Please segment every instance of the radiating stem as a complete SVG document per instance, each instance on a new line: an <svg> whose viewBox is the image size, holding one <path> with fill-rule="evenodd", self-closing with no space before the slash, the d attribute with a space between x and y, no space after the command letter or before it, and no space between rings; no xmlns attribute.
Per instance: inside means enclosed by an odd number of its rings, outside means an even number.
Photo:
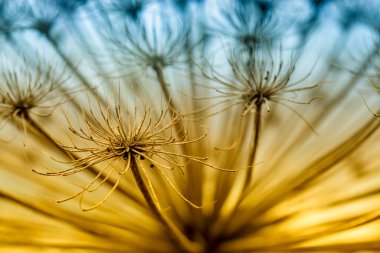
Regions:
<svg viewBox="0 0 380 253"><path fill-rule="evenodd" d="M24 207L28 209L61 222L63 221L71 226L75 227L82 231L84 231L96 236L102 236L102 238L110 236L101 231L93 228L93 226L75 214L64 211L57 212L57 211L46 206L42 206L39 204L32 201L24 200L20 198L2 191L0 188L0 198L5 199L11 201L16 204ZM109 239L111 238L106 238Z"/></svg>
<svg viewBox="0 0 380 253"><path fill-rule="evenodd" d="M92 53L91 46L91 41L95 39L91 35L91 37L83 35L86 34L80 30L80 28L74 20L68 20L68 23L69 27L75 31L75 35L80 43L81 43L82 47L86 52L86 56L90 57L91 59L94 63L97 71L96 72L101 76L103 81L107 79L105 75L104 76L105 71L101 63L94 53ZM110 85L106 85L106 88L110 88L112 92L112 86ZM93 27L93 22L89 22L89 26Z"/></svg>
<svg viewBox="0 0 380 253"><path fill-rule="evenodd" d="M250 227L246 221L252 217L259 218L274 206L279 205L290 196L294 196L298 193L307 191L312 184L336 167L335 166L361 147L372 135L376 133L380 126L380 122L378 119L372 118L364 124L351 135L327 152L303 168L301 174L297 174L276 186L276 191L269 193L265 200L251 210L248 210L240 216L239 224L234 224L235 228L231 236L237 236ZM285 218L280 221L284 222Z"/></svg>
<svg viewBox="0 0 380 253"><path fill-rule="evenodd" d="M253 177L254 171L254 164L256 160L257 151L260 138L261 126L261 103L256 104L256 109L254 119L254 132L252 138L252 140L248 162L248 168L246 173L242 190L239 195L235 205L232 208L228 214L228 216L224 218L221 222L216 224L216 225L213 229L214 233L217 234L226 230L230 225L236 215L236 213L246 194L247 189L248 190Z"/></svg>
<svg viewBox="0 0 380 253"><path fill-rule="evenodd" d="M201 252L199 245L195 243L190 241L178 228L162 211L158 203L154 199L143 179L140 172L136 161L133 155L131 158L131 168L133 175L138 187L144 198L148 206L153 213L160 221L172 234L172 235L181 248L187 252Z"/></svg>
<svg viewBox="0 0 380 253"><path fill-rule="evenodd" d="M252 146L250 147L251 151L249 156L247 173L245 179L243 187L243 195L250 184L254 173L254 169L255 165L254 165L256 158L259 142L260 133L261 129L261 104L257 104L256 107L254 121L254 130Z"/></svg>
<svg viewBox="0 0 380 253"><path fill-rule="evenodd" d="M132 172L137 185L138 186L141 193L142 193L145 200L148 206L154 214L160 218L161 218L161 214L152 197L147 187L144 182L140 172L139 171L136 161L132 156L131 161L131 170Z"/></svg>
<svg viewBox="0 0 380 253"><path fill-rule="evenodd" d="M28 123L31 128L35 130L49 141L49 142L66 156L71 159L74 159L74 155L69 152L65 150L59 145L57 143L48 133L41 128L37 122L36 122L31 118L30 117L28 113L26 113L23 115L23 119Z"/></svg>
<svg viewBox="0 0 380 253"><path fill-rule="evenodd" d="M167 103L168 103L170 112L172 117L177 114L176 108L173 101L170 97L170 95L169 91L167 87L167 84L164 73L162 68L157 66L154 66L153 69L156 75L160 85L161 89L162 90Z"/></svg>
<svg viewBox="0 0 380 253"><path fill-rule="evenodd" d="M188 48L186 49L188 62L187 66L188 66L189 81L191 88L191 92L192 96L196 97L197 94L195 93L197 92L196 88L195 73L194 69L195 69L192 57L193 57L193 53L191 48ZM194 106L195 108L194 101L196 100L192 100L193 102L193 109L195 109Z"/></svg>
<svg viewBox="0 0 380 253"><path fill-rule="evenodd" d="M170 93L167 87L167 84L164 73L162 68L158 66L154 66L153 69L156 74L158 80L160 84L161 90L162 90L167 103L168 103L170 115L172 119L175 118L178 113L178 112L175 105L173 101L170 97ZM174 125L176 131L177 137L182 138L180 137L184 135L184 130L181 120ZM183 145L181 145L181 147L185 152L186 148L184 145Z"/></svg>
<svg viewBox="0 0 380 253"><path fill-rule="evenodd" d="M375 58L375 57L379 55L380 45L376 44L374 48L367 56L358 68L357 74L353 75L351 79L339 90L338 94L331 99L324 105L324 109L317 113L316 114L313 119L309 120L314 129L321 125L324 121L334 110L330 110L346 99L354 87L358 85L360 80L365 72L371 65ZM305 128L295 139L290 142L289 147L292 147L298 143L302 142L306 140L310 137L310 128ZM288 157L289 154L292 150L292 148L287 148L283 153L279 153L278 157L274 157L273 160L275 164L281 164L284 158ZM265 182L266 178L271 178L270 171L261 182Z"/></svg>
<svg viewBox="0 0 380 253"><path fill-rule="evenodd" d="M56 40L46 33L41 33L51 45L52 47L61 58L64 62L66 64L79 80L85 88L89 90L93 96L98 98L99 97L104 105L105 104L107 103L101 98L99 96L95 89L87 80L78 70L76 67L71 61L63 52L60 48L59 45Z"/></svg>
<svg viewBox="0 0 380 253"><path fill-rule="evenodd" d="M167 87L167 84L163 70L163 68L158 66L154 66L153 69L159 82L165 98L168 104L169 108L169 112L172 119L177 116L178 112L173 101L170 97L169 91ZM175 132L178 138L182 138L186 135L182 121L178 121L174 126ZM188 170L188 179L191 184L195 182L199 182L202 176L202 174L197 171L199 173L193 172L196 170ZM192 188L187 190L189 195L196 199L196 201L200 201L200 194L194 196L193 192L201 192L200 190L196 191ZM182 145L178 147L185 153L189 153L188 152L186 145ZM193 214L196 215L199 213L197 210L192 210ZM198 189L203 188L200 185Z"/></svg>

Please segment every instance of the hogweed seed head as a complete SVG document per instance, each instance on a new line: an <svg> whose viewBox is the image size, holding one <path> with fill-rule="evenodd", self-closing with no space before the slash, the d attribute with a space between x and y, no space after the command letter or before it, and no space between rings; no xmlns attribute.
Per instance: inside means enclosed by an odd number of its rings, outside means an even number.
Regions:
<svg viewBox="0 0 380 253"><path fill-rule="evenodd" d="M257 53L252 57L240 52L232 52L228 60L229 66L233 75L233 79L220 74L213 69L210 74L204 73L207 79L217 83L213 86L206 86L206 88L215 90L217 94L204 97L200 97L195 99L218 99L221 100L194 113L203 113L212 108L216 108L215 112L210 112L209 116L222 112L236 106L242 107L240 115L244 116L264 106L269 113L271 102L280 104L290 109L286 102L301 104L307 104L318 98L318 96L306 101L300 101L286 95L292 94L293 96L297 93L313 89L318 86L318 83L302 86L302 82L309 77L310 73L299 80L293 81L293 76L295 69L296 62L292 59L287 63L281 58L276 60L269 49L269 55Z"/></svg>
<svg viewBox="0 0 380 253"><path fill-rule="evenodd" d="M85 6L89 1L90 0L55 0L55 2L59 9L63 12L68 15L70 15L74 13L80 8Z"/></svg>
<svg viewBox="0 0 380 253"><path fill-rule="evenodd" d="M115 60L124 68L124 72L127 69L136 71L150 68L154 70L158 69L162 70L166 67L171 66L177 63L183 62L183 55L185 48L187 33L186 29L181 25L181 21L176 19L175 20L167 19L162 14L156 16L154 22L158 25L153 25L145 19L135 23L129 23L123 27L121 32L116 32L111 35L112 40L111 42L116 48L113 55Z"/></svg>
<svg viewBox="0 0 380 253"><path fill-rule="evenodd" d="M150 4L151 0L133 0L129 1L117 0L113 0L109 5L109 7L108 7L111 11L116 13L123 18L128 17L126 18L130 18L133 22L139 22L139 19L145 8Z"/></svg>
<svg viewBox="0 0 380 253"><path fill-rule="evenodd" d="M27 27L40 33L46 36L52 36L52 31L62 14L60 9L56 2L48 1L44 0L40 1L30 0L25 7L27 14L28 14L26 18L27 22Z"/></svg>
<svg viewBox="0 0 380 253"><path fill-rule="evenodd" d="M83 113L84 127L75 128L68 119L70 132L85 143L82 146L72 139L69 145L60 144L63 149L72 154L79 155L73 160L65 163L69 164L71 168L55 172L36 172L43 175L52 176L67 176L87 170L91 167L97 166L101 168L95 178L78 193L62 201L66 201L81 195L80 203L82 210L91 210L101 205L119 185L122 179L135 163L145 167L155 168L181 198L194 207L200 208L184 197L171 181L164 171L179 168L183 172L190 160L206 165L207 157L200 157L187 155L177 151L175 147L197 142L203 139L206 135L193 139L189 139L187 130L181 131L182 135L177 137L173 128L184 118L179 113L172 118L168 118L169 107L161 111L156 119L152 116L154 110L144 105L140 108L135 107L133 113L128 110L124 113L119 104L104 108L99 104L100 117L91 107L90 112L91 119ZM107 195L98 203L88 208L82 207L82 200L85 193L93 192L115 175L117 178L113 187ZM208 166L220 170L225 170L210 165ZM142 117L137 113L142 111ZM127 120L123 116L127 114Z"/></svg>
<svg viewBox="0 0 380 253"><path fill-rule="evenodd" d="M20 12L19 9L19 4L21 3L17 3L17 1L10 2L5 0L1 0L3 1L0 1L0 34L4 35L5 37L9 39L13 32L17 31L17 30L21 29L22 26L20 21L22 21L20 17L24 18L22 17L26 14L24 12Z"/></svg>
<svg viewBox="0 0 380 253"><path fill-rule="evenodd" d="M55 108L69 99L65 98L60 91L63 91L64 87L63 86L68 78L65 72L59 72L54 66L39 62L35 67L25 61L19 65L7 66L3 65L0 78L0 115L2 120L7 120L17 118L25 119L33 115L41 117L49 117Z"/></svg>
<svg viewBox="0 0 380 253"><path fill-rule="evenodd" d="M250 252L379 252L379 244L379 125L378 110L378 98L363 91L364 104L356 90L370 78L378 88L378 14L378 0L337 1L329 0L99 0L2 0L0 4L0 27L5 63L0 72L4 73L0 87L0 116L19 126L22 120L33 135L22 149L17 141L0 142L0 252L71 251L166 253L186 252L207 253ZM58 62L63 66L35 65L34 53L42 48L49 62ZM219 116L204 122L208 138L199 123L183 118L194 109L199 117ZM78 96L72 100L72 86L90 89L87 108L86 97ZM314 136L299 118L307 115L309 124L318 129L318 136ZM23 135L11 127L0 129L1 139L12 133ZM297 106L313 101L320 92L324 95L324 101L315 105ZM71 199L76 196L83 210L97 209L90 213L80 212ZM372 44L376 46L356 60L351 58ZM199 100L185 101L181 95L187 92ZM338 16L342 17L340 29L331 29ZM107 95L112 92L117 102L107 102ZM332 68L331 59L339 62L341 69ZM54 108L67 101L61 114ZM221 173L244 167L249 167L236 173ZM29 62L24 69L20 51ZM210 69L206 59L216 59ZM53 202L63 196L64 205ZM112 90L115 83L119 83L120 91ZM334 83L315 88L318 83ZM339 16L333 9L341 6ZM211 92L205 94L202 84ZM314 71L314 63L322 72ZM281 44L286 50L276 50ZM108 80L116 74L118 80ZM233 53L220 50L222 46ZM153 89L151 83L161 84ZM128 87L132 79L136 85ZM219 155L209 159L210 153Z"/></svg>
<svg viewBox="0 0 380 253"><path fill-rule="evenodd" d="M277 12L275 7L277 3L265 1L226 1L227 5L222 5L220 11L221 15L214 18L211 27L217 34L221 34L228 39L232 40L233 47L243 49L252 54L258 47L265 46L269 43L273 43L279 39L286 29L285 22L280 22L281 18ZM288 20L291 19L287 17Z"/></svg>

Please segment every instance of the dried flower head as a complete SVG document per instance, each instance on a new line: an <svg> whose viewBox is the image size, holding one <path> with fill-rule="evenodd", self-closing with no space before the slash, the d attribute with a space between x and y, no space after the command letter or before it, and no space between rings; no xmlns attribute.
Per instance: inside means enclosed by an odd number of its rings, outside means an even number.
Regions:
<svg viewBox="0 0 380 253"><path fill-rule="evenodd" d="M147 18L140 21L142 22L129 23L124 25L122 34L116 33L112 35L112 44L118 48L113 55L116 62L122 66L121 72L122 76L126 73L133 75L139 74L141 70L152 70L155 74L160 85L166 101L169 105L171 113L175 114L177 109L175 103L172 98L168 86L168 82L165 76L164 70L168 67L186 60L182 60L186 47L188 31L182 27L180 22L175 22L162 16L162 13L153 13L149 23Z"/></svg>
<svg viewBox="0 0 380 253"><path fill-rule="evenodd" d="M364 51L362 40L371 45L377 34L370 35L377 26L378 0L82 0L0 0L0 37L10 32L10 38L2 40L7 67L0 71L17 74L17 85L3 85L1 98L8 103L0 106L0 111L17 118L11 123L25 122L33 137L21 149L18 141L0 142L0 252L116 252L167 253L190 252L194 253L355 252L380 252L380 161L379 157L380 119L370 114L356 92L372 73L380 73L376 66L378 59L373 48L357 59L350 59L349 55ZM19 59L18 50L33 62L34 52L41 48L45 49L49 62L58 62L75 82L49 90L49 82L36 82L45 78L46 66L29 65L25 75L13 62ZM65 104L64 108L69 124L66 132L62 129L67 124L64 115L55 110L49 118L40 118L32 113L46 116L60 103L71 97L70 89L77 84L84 89L94 87L88 97L89 105L80 97ZM197 116L204 117L223 111L217 118L203 122L210 131L207 138L202 139L203 129L195 122L183 120L178 112L189 113L205 106ZM349 30L329 28L339 15L330 10L339 5ZM116 73L121 92L114 91L116 106L105 99L114 87L108 78ZM375 115L379 114L378 97L363 93L364 98ZM318 129L318 138L312 134L291 108L305 115L312 126ZM318 92L325 92L323 103L299 107L293 103L309 103ZM54 202L60 196L69 199L77 197L83 210L97 209L90 213L81 212L73 200L60 204ZM205 96L204 100L187 101L173 90L187 90L193 97ZM247 168L237 173L224 173L209 169L208 164L226 169ZM315 55L321 55L316 62L321 68L306 80ZM314 89L313 78L321 82L334 81L334 85ZM7 138L9 133L22 134L12 128L2 128L0 139ZM204 159L215 147L227 147L217 149L218 159ZM178 15L181 26L176 24L171 15L157 16L160 11ZM225 52L219 54L221 45L226 45L232 52L228 61ZM149 80L140 73L132 77L141 68L149 68ZM283 58L274 48L280 44L287 48ZM141 9L128 9L135 3L150 3ZM153 83L162 85L145 93L143 88ZM331 67L337 61L351 74ZM210 72L205 59L216 58ZM207 27L212 27L220 32L212 38ZM15 103L17 97L26 97L27 103ZM213 89L207 94L197 82ZM285 16L298 17L293 24ZM375 88L380 86L378 78L373 78ZM210 16L217 17L219 22L209 21ZM49 76L59 77L61 69ZM43 151L50 153L55 159L51 160ZM184 36L181 24L188 27ZM24 18L25 11L30 9L29 16ZM349 16L351 10L360 16ZM30 167L44 175L34 174ZM208 37L197 44L204 34ZM109 64L104 64L103 59L110 59Z"/></svg>
<svg viewBox="0 0 380 253"><path fill-rule="evenodd" d="M19 11L19 3L16 1L12 1L12 2L4 0L0 0L0 34L4 35L5 37L9 39L12 33L17 30L21 28L20 17L24 17L23 16L25 13Z"/></svg>
<svg viewBox="0 0 380 253"><path fill-rule="evenodd" d="M192 3L199 4L204 4L205 0L171 0L170 3L177 9L184 14L185 13L190 10L190 7Z"/></svg>
<svg viewBox="0 0 380 253"><path fill-rule="evenodd" d="M137 167L142 170L147 180L149 180L144 167L156 168L159 173L170 185L180 197L193 206L197 207L183 196L170 180L163 170L171 170L179 167L183 172L189 161L194 161L206 165L206 157L199 157L183 154L174 148L180 146L199 141L205 137L205 135L189 140L187 131L181 131L182 136L175 136L173 128L182 120L183 116L178 114L173 119L168 116L169 108L162 110L155 121L152 115L154 110L142 105L142 117L137 116L141 113L141 108L135 107L133 114L129 111L122 112L120 104L115 105L112 109L110 105L104 109L99 103L100 116L97 116L93 109L90 109L91 120L84 115L84 126L77 129L69 122L69 128L72 134L86 143L80 146L72 138L70 146L61 144L62 148L75 156L74 160L68 162L71 166L67 169L56 172L37 173L50 176L69 176L99 165L100 169L96 177L77 194L62 201L66 201L81 195L80 205L83 210L91 210L101 205L117 187L125 174L130 170L135 174ZM117 179L108 194L98 203L88 208L82 207L82 200L85 193L94 191L115 175ZM225 170L210 165L214 169ZM127 121L122 117L126 115Z"/></svg>
<svg viewBox="0 0 380 253"><path fill-rule="evenodd" d="M338 21L343 31L349 31L355 25L359 23L365 23L365 20L370 16L367 12L367 8L368 6L372 6L372 8L377 9L374 5L379 5L377 4L373 5L373 2L369 1L364 1L360 0L352 1L343 0L341 1L337 1L335 2L337 10L338 17L339 19Z"/></svg>
<svg viewBox="0 0 380 253"><path fill-rule="evenodd" d="M210 116L224 111L235 106L242 106L241 116L245 116L249 113L257 111L264 105L269 113L270 109L270 102L278 103L292 110L285 102L289 102L299 104L308 104L317 98L317 96L307 101L301 101L294 99L296 93L309 90L316 87L318 83L305 86L299 86L303 81L309 77L310 73L299 80L292 81L292 76L294 73L296 63L292 58L288 64L281 58L278 60L274 58L272 53L269 49L269 54L262 54L257 51L254 57L248 56L239 52L232 52L228 60L229 66L233 74L233 78L228 78L214 70L210 74L204 73L208 79L218 83L214 86L207 86L205 87L216 91L217 94L204 97L199 97L196 99L221 99L220 101L198 111L200 113L212 108L217 108L217 110L206 116ZM292 93L293 97L285 96Z"/></svg>
<svg viewBox="0 0 380 253"><path fill-rule="evenodd" d="M87 0L55 0L55 2L58 6L64 13L69 15L74 13L80 8L85 6L89 1Z"/></svg>
<svg viewBox="0 0 380 253"><path fill-rule="evenodd" d="M279 22L279 18L277 13L273 13L274 3L269 3L260 5L258 1L227 1L228 4L224 5L223 6L220 11L221 17L214 18L213 21L212 29L228 38L233 40L235 46L246 50L251 53L258 47L274 41L282 34L285 28L283 22ZM262 8L268 8L264 13Z"/></svg>
<svg viewBox="0 0 380 253"><path fill-rule="evenodd" d="M54 28L61 14L61 11L56 1L50 1L42 0L40 1L30 0L25 7L28 14L27 19L28 23L28 27L46 36L51 36Z"/></svg>
<svg viewBox="0 0 380 253"><path fill-rule="evenodd" d="M114 53L114 57L119 64L127 69L136 71L136 67L142 69L150 68L156 71L157 69L161 70L176 63L180 62L184 52L187 35L187 32L181 24L179 19L174 21L161 16L163 14L152 15L152 20L143 19L139 22L125 24L122 32L114 33L111 36L113 37L112 42L117 48Z"/></svg>
<svg viewBox="0 0 380 253"><path fill-rule="evenodd" d="M366 25L370 28L378 35L380 31L380 11L378 7L380 3L380 1L378 0L371 0L369 1L358 1L358 3L359 7L356 6L358 12L358 21L365 25ZM355 8L355 6L352 7Z"/></svg>
<svg viewBox="0 0 380 253"><path fill-rule="evenodd" d="M64 97L60 91L63 85L67 80L67 77L64 72L58 72L54 66L48 65L41 62L34 66L24 60L20 65L15 64L10 67L6 67L4 63L0 78L0 114L2 121L17 118L26 119L33 115L41 117L49 117L55 108L67 100L67 97Z"/></svg>
<svg viewBox="0 0 380 253"><path fill-rule="evenodd" d="M128 1L118 0L113 0L109 5L108 9L113 12L115 12L120 16L124 18L126 17L131 19L133 21L139 22L138 21L145 8L150 4L151 0L132 0Z"/></svg>
<svg viewBox="0 0 380 253"><path fill-rule="evenodd" d="M67 18L71 19L77 13L78 9L83 8L87 4L87 0L28 0L27 4L23 5L26 16L26 27L36 31L50 40L53 39L58 39L57 28L65 21L62 19Z"/></svg>

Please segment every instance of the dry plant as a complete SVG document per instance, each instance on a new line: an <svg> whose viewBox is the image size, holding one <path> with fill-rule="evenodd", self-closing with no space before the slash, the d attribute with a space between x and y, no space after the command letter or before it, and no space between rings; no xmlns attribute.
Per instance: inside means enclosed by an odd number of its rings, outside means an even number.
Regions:
<svg viewBox="0 0 380 253"><path fill-rule="evenodd" d="M0 4L0 26L2 62L0 73L0 252L194 252L198 253L251 252L380 252L380 176L379 141L380 113L378 103L380 53L376 6L380 5L379 0L334 1L216 0L96 0L78 1L2 0Z"/></svg>

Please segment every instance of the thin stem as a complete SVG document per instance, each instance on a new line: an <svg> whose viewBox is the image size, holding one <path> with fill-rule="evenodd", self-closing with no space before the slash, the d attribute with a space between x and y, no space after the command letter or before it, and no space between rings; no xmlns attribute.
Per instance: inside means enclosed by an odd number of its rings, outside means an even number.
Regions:
<svg viewBox="0 0 380 253"><path fill-rule="evenodd" d="M139 171L136 161L132 156L131 161L131 170L133 174L135 180L148 206L154 214L160 218L161 218L161 214L152 197L147 187L144 182L140 172Z"/></svg>
<svg viewBox="0 0 380 253"><path fill-rule="evenodd" d="M185 46L187 62L188 71L189 77L189 81L191 88L191 92L192 96L196 96L196 89L195 85L196 83L195 79L194 64L193 57L194 59L194 48L192 45L191 39L191 35L193 34L191 27L190 28L188 33L187 33ZM190 11L186 16L187 20L187 22L192 23L192 16ZM195 104L193 99L192 102L192 109L195 109Z"/></svg>
<svg viewBox="0 0 380 253"><path fill-rule="evenodd" d="M254 169L255 165L254 165L256 158L258 147L261 128L261 104L257 104L256 107L254 121L254 129L253 142L251 148L251 152L249 156L247 173L245 179L243 187L243 195L250 184L254 173Z"/></svg>
<svg viewBox="0 0 380 253"><path fill-rule="evenodd" d="M162 211L156 200L155 202L152 195L149 191L148 188L143 179L140 172L136 161L134 157L135 156L131 156L131 170L133 174L135 181L147 204L150 209L156 217L160 220L162 224L166 226L176 240L180 247L187 252L201 252L199 246L189 240L178 228Z"/></svg>
<svg viewBox="0 0 380 253"><path fill-rule="evenodd" d="M175 118L177 114L177 110L173 101L170 97L170 95L164 73L162 68L158 66L154 66L153 69L155 71L157 78L159 82L167 103L169 107L169 111L171 118ZM196 183L203 177L202 172L197 171L196 173L195 170L188 170L188 182L192 185L199 185L197 190L193 189L188 189L188 194L198 201L200 200L201 196L202 186ZM174 126L175 132L178 138L180 138L185 135L184 128L182 121L178 121ZM186 145L180 145L180 148L184 153L188 153ZM193 215L197 215L200 213L196 210L192 210ZM194 191L195 192L201 193L197 195L194 195Z"/></svg>
<svg viewBox="0 0 380 253"><path fill-rule="evenodd" d="M218 223L217 223L213 229L214 233L217 234L226 230L230 225L236 215L236 213L246 194L246 192L249 188L254 172L254 165L256 158L260 137L261 125L261 104L259 103L255 106L256 108L254 120L254 132L251 149L248 162L248 170L245 177L243 187L237 200L236 203L231 210L226 218L222 220ZM245 128L248 129L250 128Z"/></svg>
<svg viewBox="0 0 380 253"><path fill-rule="evenodd" d="M36 122L31 118L30 117L28 113L25 113L23 117L23 118L29 125L31 127L44 137L55 147L60 151L66 156L71 159L75 159L73 154L65 150L60 146L57 143L48 133L41 128L37 122Z"/></svg>
<svg viewBox="0 0 380 253"><path fill-rule="evenodd" d="M50 34L42 33L42 34L51 45L52 47L70 69L80 81L85 88L89 90L94 97L99 97L104 105L106 103L102 97L101 99L99 95L96 91L96 90L86 79L78 70L74 64L71 61L63 52L60 48L59 45L56 40L49 35Z"/></svg>
<svg viewBox="0 0 380 253"><path fill-rule="evenodd" d="M173 101L170 97L170 95L169 91L167 87L167 83L165 77L165 76L161 67L155 66L153 69L155 73L160 84L161 90L162 90L167 103L168 103L170 112L172 117L177 113L176 108Z"/></svg>
<svg viewBox="0 0 380 253"><path fill-rule="evenodd" d="M176 106L175 105L173 101L170 97L170 95L169 91L167 87L167 84L163 70L161 67L156 66L152 68L155 72L158 80L165 97L166 101L168 104L171 118L175 118L177 114ZM174 125L176 131L177 137L181 137L184 133L184 129L181 120ZM185 147L186 146L182 145L181 146L184 150L185 152Z"/></svg>
<svg viewBox="0 0 380 253"><path fill-rule="evenodd" d="M90 45L91 45L91 40L95 39L94 38L87 36L84 35L84 33L77 24L74 20L68 20L68 24L71 28L75 30L75 33L74 33L78 40L78 42L82 44L84 49L86 52L86 56L89 56L94 63L97 70L96 72L102 77L102 81L105 82L107 79L105 75L104 76L105 71L103 67L98 58L93 52ZM89 26L93 27L93 22L89 22ZM113 86L109 85L106 85L106 88L110 88ZM94 36L96 35L91 35Z"/></svg>
<svg viewBox="0 0 380 253"><path fill-rule="evenodd" d="M50 208L46 205L42 206L37 203L30 201L24 200L8 193L4 192L0 188L0 198L3 199L8 200L16 204L24 207L30 210L38 213L47 217L63 222L80 230L91 234L92 235L97 236L103 238L107 237L107 239L111 239L112 236L106 233L102 233L101 230L94 228L91 223L84 220L79 216L74 213L69 212L62 210L58 212L54 209Z"/></svg>
<svg viewBox="0 0 380 253"><path fill-rule="evenodd" d="M336 167L335 166L361 147L370 137L374 135L379 128L380 122L376 118L372 118L364 124L351 135L320 157L303 168L301 174L297 174L285 180L280 184L276 186L276 190L269 193L266 197L265 201L258 205L256 205L254 209L248 210L238 218L240 218L237 225L235 222L235 228L231 236L238 236L248 232L249 226L247 221L254 217L258 219L269 210L277 205L279 205L290 196L296 197L298 193L307 191L313 184L317 180ZM285 223L285 218L280 221Z"/></svg>

